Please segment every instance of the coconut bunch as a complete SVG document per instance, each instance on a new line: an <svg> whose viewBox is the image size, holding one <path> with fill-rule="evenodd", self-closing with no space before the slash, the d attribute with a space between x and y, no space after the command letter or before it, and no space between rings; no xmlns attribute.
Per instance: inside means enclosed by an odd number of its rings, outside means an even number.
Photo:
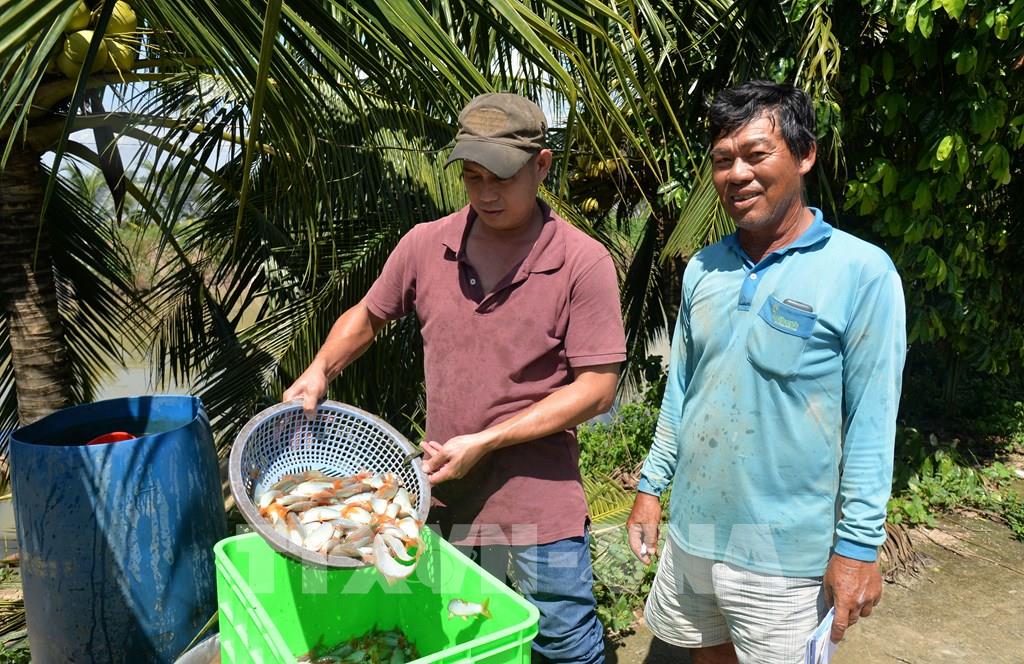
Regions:
<svg viewBox="0 0 1024 664"><path fill-rule="evenodd" d="M89 72L94 73L103 71L120 72L130 70L138 56L137 18L136 13L126 1L117 0L109 20L97 53ZM65 28L65 37L52 61L53 68L75 81L80 74L90 45L95 36L95 27L99 14L99 9L91 10L87 4L80 0L73 16Z"/></svg>
<svg viewBox="0 0 1024 664"><path fill-rule="evenodd" d="M601 158L589 155L580 155L575 161L569 180L584 192L591 191L598 193L603 187L603 183L613 178L619 166L615 158ZM594 216L610 205L610 201L592 195L582 198L578 203L579 210L587 216ZM606 195L600 197L607 199Z"/></svg>

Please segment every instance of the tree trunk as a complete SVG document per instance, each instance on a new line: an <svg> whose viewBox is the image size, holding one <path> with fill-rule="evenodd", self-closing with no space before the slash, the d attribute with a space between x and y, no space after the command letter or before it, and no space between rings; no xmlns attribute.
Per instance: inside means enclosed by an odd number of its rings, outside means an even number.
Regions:
<svg viewBox="0 0 1024 664"><path fill-rule="evenodd" d="M71 372L62 324L59 317L49 238L54 228L45 228L40 240L38 254L34 260L44 188L39 162L41 154L15 147L0 175L0 291L9 329L20 424L27 424L72 403Z"/></svg>

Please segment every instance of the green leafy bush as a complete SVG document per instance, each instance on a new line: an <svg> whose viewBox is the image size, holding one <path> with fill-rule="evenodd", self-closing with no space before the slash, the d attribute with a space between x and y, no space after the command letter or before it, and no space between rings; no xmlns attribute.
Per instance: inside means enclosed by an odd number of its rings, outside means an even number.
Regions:
<svg viewBox="0 0 1024 664"><path fill-rule="evenodd" d="M6 646L0 645L0 664L29 664L31 661L30 651L26 648L8 649Z"/></svg>
<svg viewBox="0 0 1024 664"><path fill-rule="evenodd" d="M665 374L660 356L651 356L640 362L642 372L646 379L640 398L636 401L621 405L613 415L610 422L585 424L578 429L581 471L585 477L612 476L618 471L631 472L645 459L653 441L659 410L665 387Z"/></svg>
<svg viewBox="0 0 1024 664"><path fill-rule="evenodd" d="M1024 499L1010 487L1010 483L1016 476L1013 468L1001 462L995 462L983 467L970 464L958 450L959 440L947 446L941 445L933 434L926 441L916 429L905 428L898 437L898 455L894 480L894 491L888 505L888 518L891 523L935 526L935 513L964 508L982 512L989 516L1005 521L1018 539L1024 540Z"/></svg>
<svg viewBox="0 0 1024 664"><path fill-rule="evenodd" d="M832 3L836 37L843 46L842 67L833 90L842 124L842 153L848 174L842 204L857 235L876 237L891 255L907 285L908 341L916 346L930 345L961 357L970 367L1008 376L1020 367L1024 337L1022 311L1015 295L1024 283L1020 243L1012 240L1021 231L1021 179L1024 151L1024 71L1019 65L1024 2L1001 0L930 2L922 0L863 1L858 12L850 3Z"/></svg>
<svg viewBox="0 0 1024 664"><path fill-rule="evenodd" d="M652 443L658 416L658 409L664 390L664 374L659 356L644 360L647 381L639 400L622 405L607 423L596 423L583 426L578 431L581 454L580 464L590 513L593 520L591 546L594 574L594 589L598 614L608 634L613 638L629 632L646 600L656 569L656 564L645 566L634 557L628 545L625 523L635 495L631 480L622 478L635 478L637 468L646 457Z"/></svg>
<svg viewBox="0 0 1024 664"><path fill-rule="evenodd" d="M645 459L651 445L657 420L657 409L640 402L623 405L610 422L585 425L579 429L580 459L581 468L585 475L591 476L612 474L617 470L631 471Z"/></svg>

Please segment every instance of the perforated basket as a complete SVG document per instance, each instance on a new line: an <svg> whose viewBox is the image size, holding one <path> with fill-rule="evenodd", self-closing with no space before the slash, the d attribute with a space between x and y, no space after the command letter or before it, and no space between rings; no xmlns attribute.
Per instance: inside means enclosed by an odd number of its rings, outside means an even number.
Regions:
<svg viewBox="0 0 1024 664"><path fill-rule="evenodd" d="M229 461L229 478L232 494L244 518L274 550L301 561L325 567L366 567L365 561L343 556L326 556L297 545L275 531L270 523L260 515L253 499L287 474L298 474L311 470L318 470L331 477L341 477L364 471L379 473L393 472L408 490L416 495L416 519L425 520L430 505L430 487L415 447L395 429L378 417L349 405L327 400L320 404L313 419L305 418L300 399L266 408L250 420L234 439Z"/></svg>

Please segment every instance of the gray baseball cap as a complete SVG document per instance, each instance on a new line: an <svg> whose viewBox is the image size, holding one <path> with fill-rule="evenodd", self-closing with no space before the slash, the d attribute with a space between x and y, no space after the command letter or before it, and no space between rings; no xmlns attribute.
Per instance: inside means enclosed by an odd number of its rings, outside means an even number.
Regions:
<svg viewBox="0 0 1024 664"><path fill-rule="evenodd" d="M546 147L545 136L547 128L547 122L543 112L535 103L521 96L509 93L486 93L471 100L459 114L459 129L454 147L446 165L459 160L468 160L479 164L500 178L510 178L521 169L531 157Z"/></svg>

